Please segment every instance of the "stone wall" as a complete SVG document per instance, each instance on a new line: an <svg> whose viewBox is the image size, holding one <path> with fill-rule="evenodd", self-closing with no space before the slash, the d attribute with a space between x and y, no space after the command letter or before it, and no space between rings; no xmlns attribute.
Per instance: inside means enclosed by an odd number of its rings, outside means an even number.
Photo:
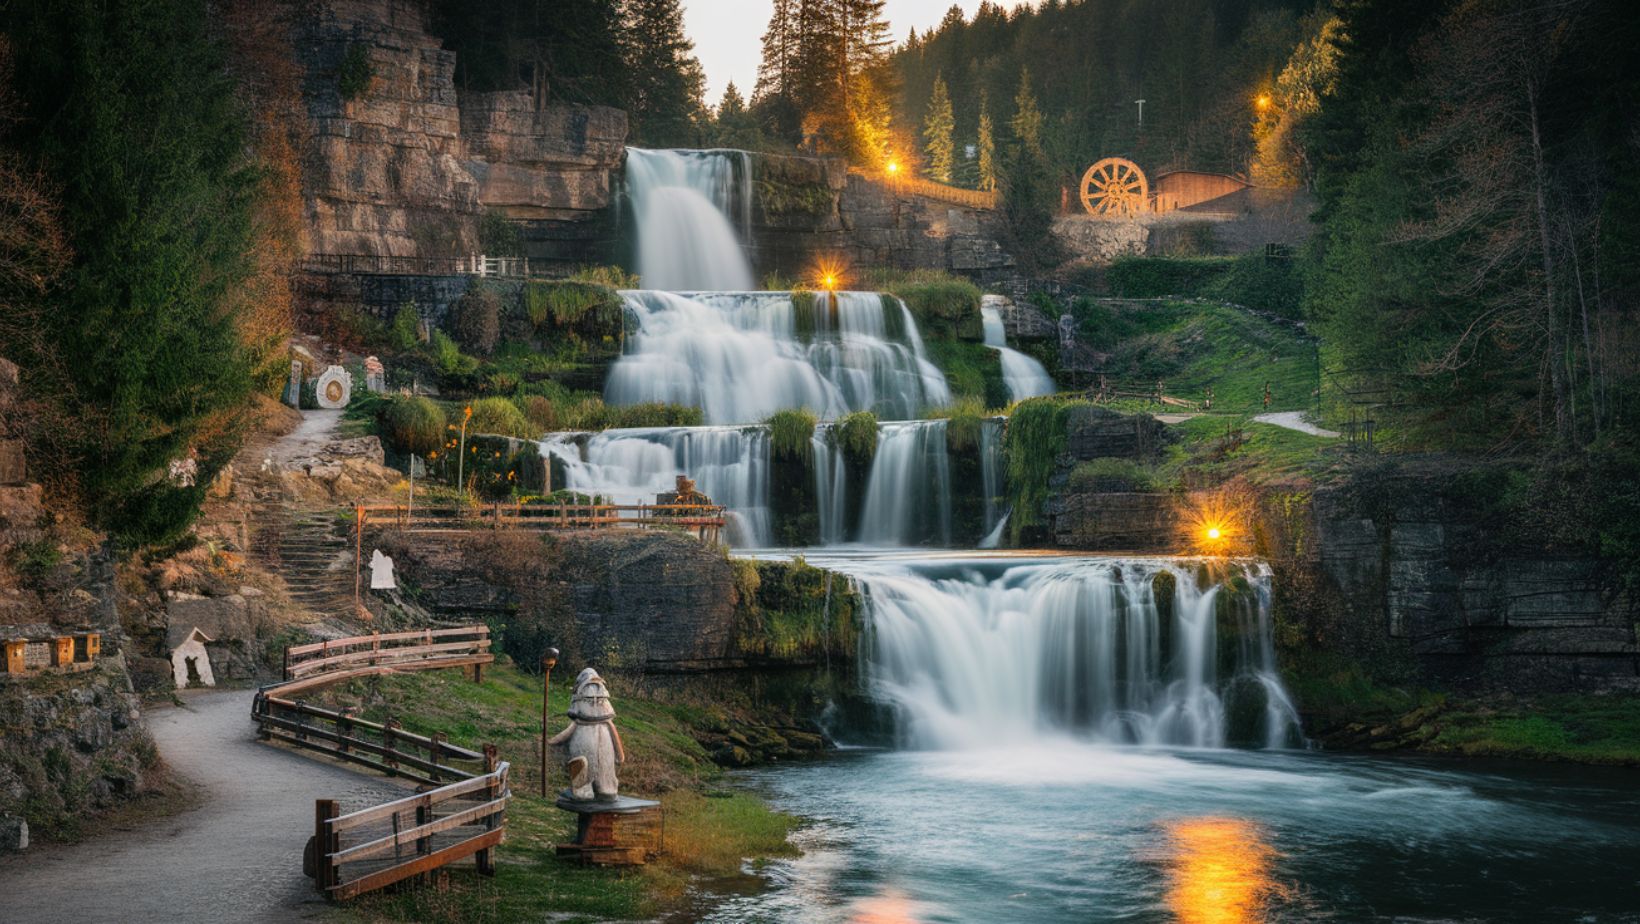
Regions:
<svg viewBox="0 0 1640 924"><path fill-rule="evenodd" d="M1373 502L1364 501L1358 485L1348 480L1317 489L1308 509L1311 542L1293 552L1342 614L1408 652L1431 681L1462 688L1502 688L1519 692L1640 690L1640 654L1634 601L1602 570L1600 560L1569 551L1494 538L1491 524L1448 498L1445 477L1404 471L1375 488Z"/></svg>

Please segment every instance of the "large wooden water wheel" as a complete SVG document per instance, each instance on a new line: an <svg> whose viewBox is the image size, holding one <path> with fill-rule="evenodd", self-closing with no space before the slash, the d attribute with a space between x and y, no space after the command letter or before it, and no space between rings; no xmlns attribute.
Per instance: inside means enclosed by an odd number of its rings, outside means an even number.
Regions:
<svg viewBox="0 0 1640 924"><path fill-rule="evenodd" d="M1083 206L1089 213L1099 217L1130 218L1146 210L1148 206L1148 182L1142 170L1134 163L1123 158L1109 157L1096 162L1085 173L1081 181L1080 195Z"/></svg>

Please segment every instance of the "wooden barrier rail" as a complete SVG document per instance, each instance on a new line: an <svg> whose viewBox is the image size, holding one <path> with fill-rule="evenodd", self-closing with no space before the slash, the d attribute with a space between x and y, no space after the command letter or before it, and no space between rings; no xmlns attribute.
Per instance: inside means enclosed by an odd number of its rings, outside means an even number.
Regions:
<svg viewBox="0 0 1640 924"><path fill-rule="evenodd" d="M291 699L298 692L363 676L414 670L470 666L477 681L484 664L493 662L487 626L470 626L351 637L288 647L284 657L284 681L261 688L253 698L252 715L262 738L314 751L430 787L430 791L342 815L335 800L315 800L315 833L303 855L304 870L328 898L345 900L474 855L480 874L493 875L492 850L504 840L509 765L497 762L493 745L481 753L449 743L439 734L424 736L405 731L394 721L373 723L341 710L326 709Z"/></svg>
<svg viewBox="0 0 1640 924"><path fill-rule="evenodd" d="M721 505L671 504L547 504L498 503L485 506L441 505L430 506L370 505L354 508L361 521L395 525L404 530L458 530L480 528L508 528L537 530L614 528L683 529L696 531L702 540L717 543L727 522L727 510Z"/></svg>
<svg viewBox="0 0 1640 924"><path fill-rule="evenodd" d="M341 815L335 800L315 800L315 833L304 855L304 871L314 878L317 888L329 898L344 901L473 855L482 875L494 875L493 849L505 839L504 812L511 795L508 785L509 764L496 760L494 747L487 747L484 755L485 773L422 793Z"/></svg>
<svg viewBox="0 0 1640 924"><path fill-rule="evenodd" d="M285 651L283 673L286 681L300 680L318 674L382 666L413 669L437 669L447 667L470 666L475 669L475 680L481 679L481 665L493 661L488 626L475 626L411 631L344 638L288 647Z"/></svg>

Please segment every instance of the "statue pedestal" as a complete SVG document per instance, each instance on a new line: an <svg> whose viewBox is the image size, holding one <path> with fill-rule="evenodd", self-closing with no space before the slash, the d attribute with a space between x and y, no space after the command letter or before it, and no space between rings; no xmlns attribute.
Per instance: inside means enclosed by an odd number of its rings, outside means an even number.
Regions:
<svg viewBox="0 0 1640 924"><path fill-rule="evenodd" d="M664 834L664 820L660 802L622 796L610 801L574 799L568 790L562 790L555 804L560 808L578 815L577 837L573 843L556 845L556 854L587 865L608 866L626 866L641 865L661 852Z"/></svg>

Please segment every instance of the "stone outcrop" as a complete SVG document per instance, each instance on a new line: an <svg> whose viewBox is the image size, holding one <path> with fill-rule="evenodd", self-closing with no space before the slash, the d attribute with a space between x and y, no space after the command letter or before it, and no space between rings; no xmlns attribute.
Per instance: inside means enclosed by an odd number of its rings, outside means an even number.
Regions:
<svg viewBox="0 0 1640 924"><path fill-rule="evenodd" d="M1181 528L1179 505L1172 496L1162 492L1079 492L1055 494L1046 503L1054 544L1064 548L1116 551L1173 551L1178 547Z"/></svg>
<svg viewBox="0 0 1640 924"><path fill-rule="evenodd" d="M425 6L410 0L325 0L309 9L297 27L296 45L304 69L303 94L308 116L308 140L303 155L303 181L310 248L316 253L412 256L442 256L474 252L480 206L477 182L464 167L458 103L454 80L455 54L444 50L439 39L425 31ZM340 75L350 55L368 60L369 84L351 99L343 97Z"/></svg>
<svg viewBox="0 0 1640 924"><path fill-rule="evenodd" d="M1364 505L1349 481L1317 490L1311 509L1313 536L1305 562L1350 620L1370 626L1413 657L1433 680L1458 686L1508 689L1521 692L1640 690L1640 646L1637 642L1634 601L1605 575L1598 560L1568 551L1493 540L1488 523L1446 499L1441 478L1402 473L1376 494L1389 501Z"/></svg>

